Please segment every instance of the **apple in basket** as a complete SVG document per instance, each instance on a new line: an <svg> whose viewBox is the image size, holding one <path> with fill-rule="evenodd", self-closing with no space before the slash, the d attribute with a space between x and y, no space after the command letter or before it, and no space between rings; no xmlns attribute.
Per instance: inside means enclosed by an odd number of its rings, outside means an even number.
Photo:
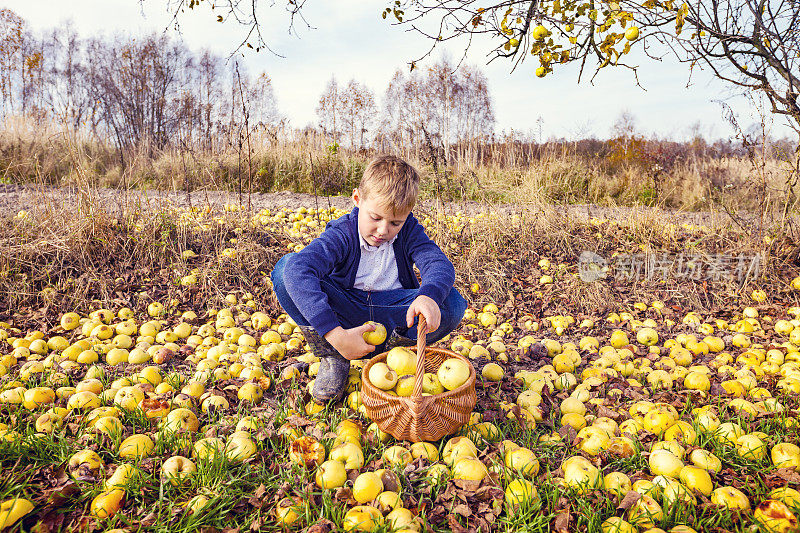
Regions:
<svg viewBox="0 0 800 533"><path fill-rule="evenodd" d="M395 371L398 376L415 374L416 370L416 353L415 353L404 347L395 347L387 352L386 360L386 364L391 370Z"/></svg>
<svg viewBox="0 0 800 533"><path fill-rule="evenodd" d="M442 363L437 371L437 377L442 386L448 390L453 390L461 386L469 379L470 373L470 368L468 363L458 358L449 358Z"/></svg>
<svg viewBox="0 0 800 533"><path fill-rule="evenodd" d="M388 390L393 388L396 384L398 380L398 376L396 372L390 368L386 363L378 362L373 365L370 369L368 377L370 382L376 387L382 390Z"/></svg>

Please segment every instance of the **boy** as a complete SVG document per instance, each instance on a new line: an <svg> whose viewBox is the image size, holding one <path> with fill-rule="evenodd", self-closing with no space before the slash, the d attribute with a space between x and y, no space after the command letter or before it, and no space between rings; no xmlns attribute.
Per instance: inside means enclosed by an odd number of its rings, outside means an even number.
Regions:
<svg viewBox="0 0 800 533"><path fill-rule="evenodd" d="M397 345L414 345L416 337L415 317L420 314L425 317L428 327L427 342L432 343L444 337L458 325L466 309L467 303L454 287L455 273L453 265L437 245L427 237L423 228L411 212L417 198L420 179L416 169L395 156L381 156L370 162L352 196L355 206L349 214L328 223L324 232L300 252L288 254L279 260L271 274L274 290L282 307L300 327L314 354L320 358L320 367L312 389L312 397L319 403L341 400L347 387L350 361L366 357L377 348L378 353ZM384 343L376 347L366 343L362 334L375 328L364 323L371 320L382 323L390 334ZM422 283L418 282L412 265L419 267Z"/></svg>

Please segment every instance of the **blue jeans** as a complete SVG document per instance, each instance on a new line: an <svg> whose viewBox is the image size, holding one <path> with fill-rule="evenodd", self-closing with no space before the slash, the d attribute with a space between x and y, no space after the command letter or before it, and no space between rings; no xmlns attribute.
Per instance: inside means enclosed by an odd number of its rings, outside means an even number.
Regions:
<svg viewBox="0 0 800 533"><path fill-rule="evenodd" d="M370 320L383 324L387 330L387 340L394 328L399 328L399 333L411 339L417 339L416 325L406 331L406 313L408 308L419 293L419 289L399 289L384 291L370 292L358 289L347 289L324 277L321 281L321 287L342 327L346 329L357 327ZM426 336L426 343L431 344L443 338L457 327L462 318L468 304L454 287L440 306L441 320L439 328ZM284 270L287 258L293 254L287 254L277 262L271 274L274 290L279 302L285 311L298 325L311 326L298 309L286 290L284 280ZM377 347L372 354L382 353L385 347L385 342Z"/></svg>

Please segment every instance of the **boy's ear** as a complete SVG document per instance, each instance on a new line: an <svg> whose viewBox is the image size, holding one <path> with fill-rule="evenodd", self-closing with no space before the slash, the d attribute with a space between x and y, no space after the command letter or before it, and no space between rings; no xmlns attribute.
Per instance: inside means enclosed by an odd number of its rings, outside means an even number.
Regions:
<svg viewBox="0 0 800 533"><path fill-rule="evenodd" d="M361 199L358 188L353 188L353 192L351 197L356 207L359 207L360 201Z"/></svg>

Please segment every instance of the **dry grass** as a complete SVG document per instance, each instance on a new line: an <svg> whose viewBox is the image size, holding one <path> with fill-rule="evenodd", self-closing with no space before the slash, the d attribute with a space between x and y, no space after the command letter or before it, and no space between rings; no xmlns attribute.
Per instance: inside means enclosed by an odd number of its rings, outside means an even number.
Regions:
<svg viewBox="0 0 800 533"><path fill-rule="evenodd" d="M454 205L428 213L419 213L429 232L452 259L457 270L457 287L478 305L490 302L504 303L520 312L581 314L654 299L698 309L722 308L732 300L747 295L754 287L764 287L777 296L786 292L786 283L796 272L797 245L787 236L777 236L770 244L733 224L716 222L704 228L683 224L678 216L652 210L633 210L612 220L581 220L545 202L518 205L499 214L486 213L472 217L454 215ZM23 310L53 321L65 309L87 310L99 305L126 305L142 309L151 301L198 299L219 303L230 290L251 291L259 302L274 305L267 277L277 259L297 242L286 235L284 226L255 226L239 212L200 216L205 209L178 210L163 206L143 206L131 201L121 215L113 215L96 206L79 212L72 206L50 206L37 214L5 221L0 227L0 308L5 314ZM704 283L651 279L586 283L577 275L578 258L583 250L591 250L610 260L614 254L693 254L702 258L721 253L732 255L762 253L764 276L741 286L734 280ZM194 268L198 274L199 284L189 290L177 282ZM540 284L538 278L545 274L554 276L554 284ZM191 249L199 255L186 261L180 254ZM234 259L224 257L225 248L237 251ZM552 263L549 269L538 265L543 257ZM481 291L471 294L469 286L478 282Z"/></svg>
<svg viewBox="0 0 800 533"><path fill-rule="evenodd" d="M796 212L798 193L786 185L792 167L779 159L697 156L685 146L681 156L660 156L655 148L659 141L638 141L641 150L621 150L613 143L595 142L600 148L586 149L574 144L540 145L523 157L517 144L486 145L484 163L477 166L466 152L448 168L435 151L418 150L398 153L424 171L423 195L427 198L521 203L546 202L561 204L588 203L609 206L653 205L686 210L721 208L732 211ZM67 132L50 124L39 124L20 118L10 118L0 130L0 182L113 187L124 189L282 191L328 194L350 194L373 152L336 149L321 135L302 135L287 131L277 137L256 133L251 136L252 153L232 145L214 152L193 148L119 154L115 148L85 135Z"/></svg>

